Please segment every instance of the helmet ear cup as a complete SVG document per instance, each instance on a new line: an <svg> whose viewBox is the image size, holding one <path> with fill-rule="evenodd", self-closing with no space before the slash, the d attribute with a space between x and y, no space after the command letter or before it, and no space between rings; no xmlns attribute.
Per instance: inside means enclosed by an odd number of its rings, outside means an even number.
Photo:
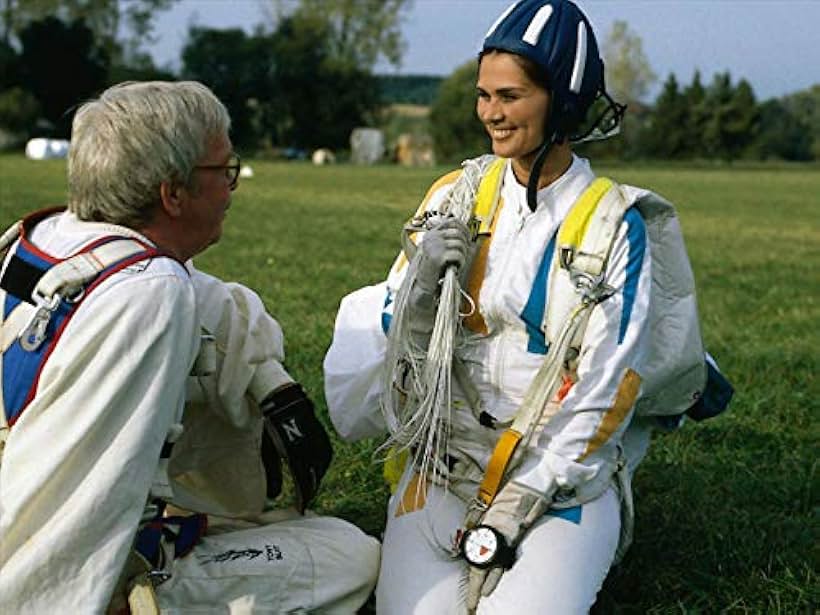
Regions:
<svg viewBox="0 0 820 615"><path fill-rule="evenodd" d="M548 116L545 138L549 138L551 134L555 134L555 141L559 143L568 138L575 132L582 119L579 115L579 109L578 105L569 100L554 100Z"/></svg>

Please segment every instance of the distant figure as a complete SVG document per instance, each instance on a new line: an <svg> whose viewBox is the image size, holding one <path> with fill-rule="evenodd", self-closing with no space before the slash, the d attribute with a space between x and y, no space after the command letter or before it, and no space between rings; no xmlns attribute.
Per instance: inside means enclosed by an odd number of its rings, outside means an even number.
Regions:
<svg viewBox="0 0 820 615"><path fill-rule="evenodd" d="M330 149L324 148L319 148L313 152L311 159L313 164L319 166L330 164L335 164L336 158L334 154Z"/></svg>
<svg viewBox="0 0 820 615"><path fill-rule="evenodd" d="M432 140L428 135L421 136L408 133L403 133L398 137L395 149L395 162L404 166L432 166L434 162L433 147Z"/></svg>
<svg viewBox="0 0 820 615"><path fill-rule="evenodd" d="M572 142L615 134L624 110L605 91L603 65L590 23L574 3L564 0L521 0L499 16L486 35L479 57L476 110L490 137L494 155L474 159L435 182L403 233L403 249L384 283L355 291L342 300L325 366L325 391L333 423L343 438L355 439L389 433L393 453L383 452L398 481L389 504L376 599L378 612L391 615L475 612L509 615L587 613L611 566L630 544L632 524L631 476L647 449L658 413L673 427L704 392L707 368L699 332L692 275L672 206L651 192L595 177L588 161L573 154ZM657 245L651 227L669 233ZM663 408L652 406L652 399L664 399ZM586 118L596 100L601 108ZM655 273L666 289L655 288Z"/></svg>
<svg viewBox="0 0 820 615"><path fill-rule="evenodd" d="M70 144L68 140L61 139L33 138L26 143L25 154L28 159L35 160L41 160L65 158L68 154Z"/></svg>
<svg viewBox="0 0 820 615"><path fill-rule="evenodd" d="M69 209L33 212L0 239L1 354L0 475L0 610L8 614L192 612L356 612L373 590L379 557L378 542L340 519L302 515L332 459L330 443L303 388L284 370L283 333L255 293L240 285L223 282L194 269L189 259L219 240L241 167L228 135L230 120L224 105L200 82L134 82L112 87L75 113L68 165ZM299 510L268 511L267 500L279 495L283 459L292 473Z"/></svg>
<svg viewBox="0 0 820 615"><path fill-rule="evenodd" d="M385 151L384 135L381 130L373 128L362 128L354 128L350 136L351 158L352 162L360 164L374 164L384 159Z"/></svg>

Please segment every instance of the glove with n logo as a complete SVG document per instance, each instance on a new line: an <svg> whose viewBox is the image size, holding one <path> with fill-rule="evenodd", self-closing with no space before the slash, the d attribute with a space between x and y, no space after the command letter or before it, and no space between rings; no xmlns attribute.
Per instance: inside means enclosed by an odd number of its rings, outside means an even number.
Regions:
<svg viewBox="0 0 820 615"><path fill-rule="evenodd" d="M316 495L320 482L330 463L333 453L330 440L323 426L316 417L313 404L298 383L290 383L271 392L260 404L264 419L262 454L268 476L268 495L275 498L281 488L281 469L280 458L285 460L291 472L296 492L296 507L302 513Z"/></svg>

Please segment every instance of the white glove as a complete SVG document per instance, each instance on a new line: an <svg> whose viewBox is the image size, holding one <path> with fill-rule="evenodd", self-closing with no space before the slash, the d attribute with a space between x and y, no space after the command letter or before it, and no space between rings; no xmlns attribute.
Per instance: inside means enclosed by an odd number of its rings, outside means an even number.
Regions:
<svg viewBox="0 0 820 615"><path fill-rule="evenodd" d="M416 277L416 283L424 290L434 295L438 293L438 284L448 266L455 265L458 270L464 265L467 255L470 242L470 234L467 226L456 219L451 217L447 217L434 227L425 231L423 239L420 243L417 258L419 259Z"/></svg>
<svg viewBox="0 0 820 615"><path fill-rule="evenodd" d="M491 505L480 521L481 524L493 527L503 535L509 546L516 548L526 532L549 508L550 503L539 494L514 482L508 482L499 492ZM474 612L480 599L491 594L497 585L504 571L501 567L485 569L469 566L467 605L469 612Z"/></svg>
<svg viewBox="0 0 820 615"><path fill-rule="evenodd" d="M410 332L417 346L426 351L433 329L436 311L435 307L439 292L439 282L449 265L454 265L458 270L465 264L470 242L470 235L466 225L451 217L445 219L438 225L426 231L413 262L416 271L415 282L409 291L408 299Z"/></svg>

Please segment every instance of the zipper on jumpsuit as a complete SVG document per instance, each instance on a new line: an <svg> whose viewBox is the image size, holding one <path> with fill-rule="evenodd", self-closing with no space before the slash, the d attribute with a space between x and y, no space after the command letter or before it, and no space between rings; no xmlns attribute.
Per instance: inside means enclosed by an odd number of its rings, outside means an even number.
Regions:
<svg viewBox="0 0 820 615"><path fill-rule="evenodd" d="M535 214L525 215L521 216L522 210L519 205L518 215L520 216L515 229L510 238L508 246L499 272L494 276L496 280L503 280L507 278L506 274L513 256L513 248L525 226L529 217ZM492 361L495 365L493 372L493 381L494 389L500 392L503 379L505 362L502 360L505 354L504 348L507 344L507 335L502 333L498 336L498 340ZM505 321L504 315L499 313L497 320Z"/></svg>

